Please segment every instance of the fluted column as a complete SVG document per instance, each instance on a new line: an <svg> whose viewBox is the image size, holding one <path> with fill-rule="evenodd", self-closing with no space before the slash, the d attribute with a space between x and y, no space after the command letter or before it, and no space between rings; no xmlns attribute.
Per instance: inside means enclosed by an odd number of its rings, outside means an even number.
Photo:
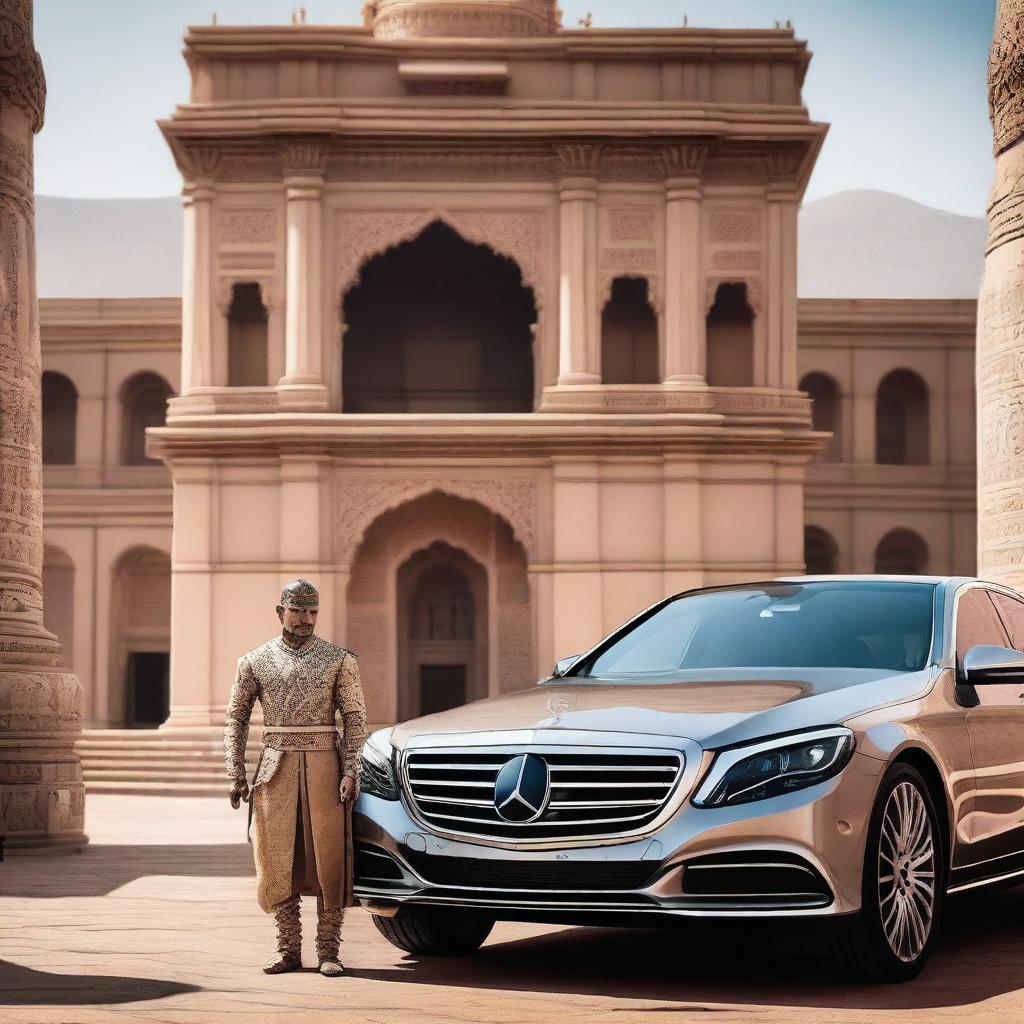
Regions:
<svg viewBox="0 0 1024 1024"><path fill-rule="evenodd" d="M1024 224L1020 216L1024 194L1024 93L1019 72L1024 61L1024 0L999 0L988 72L988 88L996 171L987 207L988 237L978 308L977 335L977 574L1019 589L1024 588L1024 415L1024 363L1020 339L1024 338Z"/></svg>
<svg viewBox="0 0 1024 1024"><path fill-rule="evenodd" d="M187 150L188 169L183 194L184 216L182 318L182 394L198 389L218 384L213 323L214 305L212 255L212 231L214 191L214 175L219 159L219 152L210 146Z"/></svg>
<svg viewBox="0 0 1024 1024"><path fill-rule="evenodd" d="M600 157L600 147L587 144L559 146L560 176L559 182L560 226L559 335L559 362L558 385L591 384L600 382L600 315L597 291L597 174Z"/></svg>
<svg viewBox="0 0 1024 1024"><path fill-rule="evenodd" d="M704 383L706 375L706 337L702 283L701 218L702 174L709 147L701 144L666 145L658 152L665 175L665 273L663 381L668 384L689 385Z"/></svg>
<svg viewBox="0 0 1024 1024"><path fill-rule="evenodd" d="M279 382L280 405L313 412L327 407L327 391L323 377L323 357L321 243L322 202L327 156L326 144L319 142L288 144L284 154L284 183L286 194L286 299L285 322L285 373Z"/></svg>
<svg viewBox="0 0 1024 1024"><path fill-rule="evenodd" d="M0 0L0 265L0 830L9 849L84 845L84 791L80 763L73 745L81 730L82 689L76 675L56 669L61 652L60 643L43 625L40 347L36 282L33 159L33 136L42 126L46 90L40 62L32 41L32 0Z"/></svg>

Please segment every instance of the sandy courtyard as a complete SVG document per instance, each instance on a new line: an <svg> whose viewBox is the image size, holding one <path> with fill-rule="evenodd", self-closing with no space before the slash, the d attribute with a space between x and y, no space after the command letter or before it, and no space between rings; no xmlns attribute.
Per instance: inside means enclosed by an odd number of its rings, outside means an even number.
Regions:
<svg viewBox="0 0 1024 1024"><path fill-rule="evenodd" d="M256 907L250 848L244 843L243 818L223 800L92 795L86 807L91 844L81 855L9 857L0 867L0 1022L254 1021L496 1022L676 1020L791 1021L927 1021L1018 1022L1024 1018L1024 888L961 900L948 907L945 935L933 961L918 980L905 986L861 986L829 981L815 962L787 957L759 945L704 940L699 925L683 934L500 924L475 958L419 960L394 949L377 933L365 911L350 911L341 952L350 973L342 979L324 979L312 969L315 901L304 900L304 971L270 978L258 969L273 947L273 922Z"/></svg>

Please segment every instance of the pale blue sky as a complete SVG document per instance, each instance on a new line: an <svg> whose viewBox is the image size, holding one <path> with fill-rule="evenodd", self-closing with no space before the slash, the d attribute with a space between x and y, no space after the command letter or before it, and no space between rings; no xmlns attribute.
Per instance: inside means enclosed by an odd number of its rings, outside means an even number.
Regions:
<svg viewBox="0 0 1024 1024"><path fill-rule="evenodd" d="M775 19L789 19L814 53L803 96L813 118L833 124L807 193L808 200L849 188L877 188L902 194L924 204L981 217L992 171L985 88L985 70L996 0L562 0L567 28L590 10L596 27L679 25L685 12L691 25L770 27ZM42 194L97 197L170 195L180 190L180 178L154 122L187 98L187 70L181 55L181 40L186 24L208 24L215 9L222 23L287 23L299 0L36 0L36 42L44 61L49 89L46 124L36 144L36 187ZM305 0L309 23L359 23L360 0Z"/></svg>

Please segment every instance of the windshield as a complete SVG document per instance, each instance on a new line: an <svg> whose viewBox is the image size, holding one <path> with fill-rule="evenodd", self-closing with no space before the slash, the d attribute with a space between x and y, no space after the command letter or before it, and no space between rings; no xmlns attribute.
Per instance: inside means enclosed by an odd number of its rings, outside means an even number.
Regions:
<svg viewBox="0 0 1024 1024"><path fill-rule="evenodd" d="M671 600L576 666L570 675L610 677L660 674L668 677L683 670L745 667L864 668L914 672L925 666L931 641L934 585L921 583L856 581L798 583L780 583L693 593Z"/></svg>

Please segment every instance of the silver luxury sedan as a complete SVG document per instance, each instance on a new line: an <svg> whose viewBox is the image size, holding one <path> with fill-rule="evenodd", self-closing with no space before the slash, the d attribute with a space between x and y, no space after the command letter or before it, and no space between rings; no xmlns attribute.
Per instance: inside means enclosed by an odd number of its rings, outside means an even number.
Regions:
<svg viewBox="0 0 1024 1024"><path fill-rule="evenodd" d="M802 919L801 928L828 924L824 946L844 974L879 980L904 980L920 971L936 940L944 899L949 893L1024 880L1024 653L1024 598L1000 585L963 577L809 576L686 591L642 611L586 653L565 659L538 685L375 732L364 747L361 794L355 810L357 896L384 935L401 949L424 955L467 953L481 944L497 919L577 924L664 924L692 918Z"/></svg>

